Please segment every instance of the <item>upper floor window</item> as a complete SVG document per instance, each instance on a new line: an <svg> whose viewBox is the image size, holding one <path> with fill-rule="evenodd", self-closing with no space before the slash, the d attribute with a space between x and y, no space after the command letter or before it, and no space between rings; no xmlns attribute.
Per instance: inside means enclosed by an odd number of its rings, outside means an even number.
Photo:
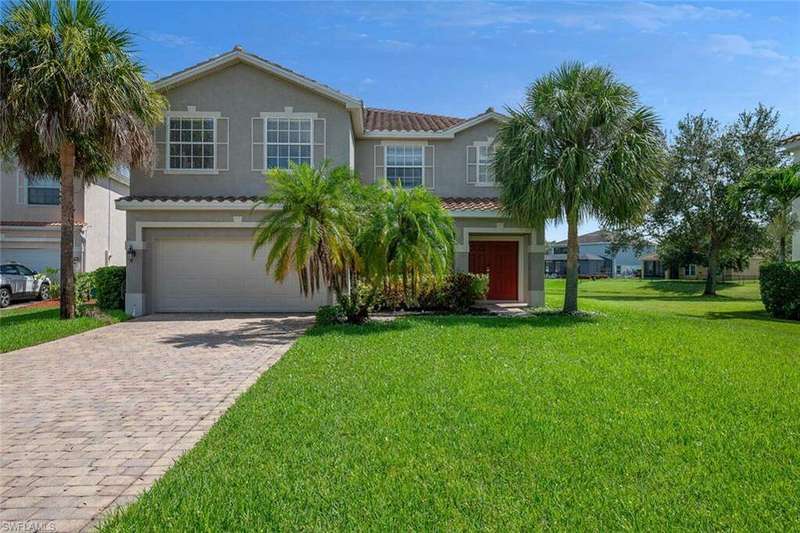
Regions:
<svg viewBox="0 0 800 533"><path fill-rule="evenodd" d="M265 121L266 169L277 168L288 169L290 162L312 165L312 118L269 118Z"/></svg>
<svg viewBox="0 0 800 533"><path fill-rule="evenodd" d="M467 182L480 186L493 186L495 182L494 176L491 167L491 160L494 150L493 139L491 137L486 141L478 141L467 147Z"/></svg>
<svg viewBox="0 0 800 533"><path fill-rule="evenodd" d="M215 118L169 117L168 122L168 170L206 170L211 171L215 169Z"/></svg>
<svg viewBox="0 0 800 533"><path fill-rule="evenodd" d="M27 196L26 200L29 205L60 205L60 181L51 177L41 177L39 178L27 177Z"/></svg>
<svg viewBox="0 0 800 533"><path fill-rule="evenodd" d="M423 185L424 163L424 153L423 146L419 145L385 145L385 155L386 177L387 181L393 185L407 188L411 188Z"/></svg>

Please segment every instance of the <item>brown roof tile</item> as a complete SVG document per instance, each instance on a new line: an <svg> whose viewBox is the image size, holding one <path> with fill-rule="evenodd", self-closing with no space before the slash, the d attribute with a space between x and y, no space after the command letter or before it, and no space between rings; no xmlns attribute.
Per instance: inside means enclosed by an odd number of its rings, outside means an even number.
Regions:
<svg viewBox="0 0 800 533"><path fill-rule="evenodd" d="M53 221L5 221L0 221L0 226L9 226L32 227L60 227L62 223ZM82 226L83 224L79 223L75 223L74 226Z"/></svg>
<svg viewBox="0 0 800 533"><path fill-rule="evenodd" d="M796 133L787 137L781 141L781 144L784 145L800 141L800 133Z"/></svg>
<svg viewBox="0 0 800 533"><path fill-rule="evenodd" d="M442 131L462 123L467 119L446 116L376 108L364 108L364 128L368 131Z"/></svg>
<svg viewBox="0 0 800 533"><path fill-rule="evenodd" d="M579 244L586 244L606 242L611 242L613 236L609 232L602 230L598 230L593 232L578 236L578 240ZM566 245L568 240L564 240L556 243L556 244L561 245Z"/></svg>
<svg viewBox="0 0 800 533"><path fill-rule="evenodd" d="M487 211L500 210L500 203L498 198L477 198L455 197L451 197L449 198L442 198L442 201L446 209L451 210L464 210Z"/></svg>

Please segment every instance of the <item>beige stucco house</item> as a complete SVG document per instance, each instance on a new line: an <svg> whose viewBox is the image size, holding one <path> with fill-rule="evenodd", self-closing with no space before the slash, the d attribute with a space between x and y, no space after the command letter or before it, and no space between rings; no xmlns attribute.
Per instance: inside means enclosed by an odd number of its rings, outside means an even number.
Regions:
<svg viewBox="0 0 800 533"><path fill-rule="evenodd" d="M544 299L544 228L521 227L499 215L496 189L487 161L497 127L506 117L490 109L469 119L367 107L359 100L238 48L154 82L170 103L166 119L155 131L158 155L154 171L132 171L130 195L117 201L117 208L127 213L127 245L132 257L128 263L126 309L133 315L163 311L310 311L331 298L323 293L307 300L300 293L295 278L279 285L264 272L264 252L251 257L252 232L263 212L253 211L256 199L266 191L264 173L267 168L286 167L290 161L315 165L325 160L353 168L366 184L384 180L402 187L424 186L440 197L454 219L457 229L456 270L491 273L490 298L541 305Z"/></svg>
<svg viewBox="0 0 800 533"><path fill-rule="evenodd" d="M800 161L800 133L797 133L786 138L783 142L784 149L793 157L794 161ZM792 260L796 261L800 260L800 230L796 230L793 235L792 242ZM800 198L794 199L793 210L796 216L800 218Z"/></svg>
<svg viewBox="0 0 800 533"><path fill-rule="evenodd" d="M4 162L0 165L0 262L15 261L38 271L48 268L60 269L60 185L57 179L32 177L12 163ZM103 266L125 264L125 213L115 209L115 200L129 194L129 180L126 169L122 169L92 184L84 184L81 179L76 180L74 203L75 207L75 233L73 262L76 271L90 271Z"/></svg>

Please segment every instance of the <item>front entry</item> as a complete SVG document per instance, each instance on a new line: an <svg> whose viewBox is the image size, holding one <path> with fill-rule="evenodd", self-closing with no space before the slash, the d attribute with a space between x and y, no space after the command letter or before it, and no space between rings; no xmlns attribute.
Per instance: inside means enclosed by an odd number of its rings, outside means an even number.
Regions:
<svg viewBox="0 0 800 533"><path fill-rule="evenodd" d="M469 272L474 273L489 273L489 288L487 300L518 300L518 261L519 243L515 241L470 241L469 256Z"/></svg>

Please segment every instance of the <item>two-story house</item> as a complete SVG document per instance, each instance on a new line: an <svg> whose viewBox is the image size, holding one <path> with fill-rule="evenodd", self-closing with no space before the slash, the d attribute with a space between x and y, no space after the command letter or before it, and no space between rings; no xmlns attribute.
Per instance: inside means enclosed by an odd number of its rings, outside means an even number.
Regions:
<svg viewBox="0 0 800 533"><path fill-rule="evenodd" d="M458 234L454 268L461 271L490 272L490 299L544 304L544 228L521 227L499 215L497 193L489 167L489 151L499 123L506 117L491 110L468 119L364 107L362 101L238 48L154 82L170 103L165 122L156 128L157 160L154 172L134 171L131 176L131 195L116 202L127 214L128 263L126 306L130 314L172 311L309 311L330 300L324 292L306 300L301 294L296 279L277 284L265 271L265 251L252 256L252 232L263 213L253 209L256 199L266 192L264 172L273 167L287 168L290 161L317 165L324 160L354 168L365 184L383 180L400 187L423 186L439 196L454 218Z"/></svg>
<svg viewBox="0 0 800 533"><path fill-rule="evenodd" d="M16 262L38 271L42 271L47 268L60 269L60 184L58 180L44 177L30 177L13 163L3 161L0 165L0 262ZM74 189L75 229L73 259L75 272L90 271L103 266L125 264L125 213L115 208L115 200L129 194L129 179L126 169L120 169L107 177L102 178L90 185L77 178Z"/></svg>
<svg viewBox="0 0 800 533"><path fill-rule="evenodd" d="M631 247L626 247L612 252L611 248L613 237L610 233L604 230L599 230L579 236L579 274L586 276L633 277L639 270L642 256L654 253L655 247L649 247L639 252ZM546 273L551 276L562 277L566 272L566 262L567 240L553 243L546 256Z"/></svg>

